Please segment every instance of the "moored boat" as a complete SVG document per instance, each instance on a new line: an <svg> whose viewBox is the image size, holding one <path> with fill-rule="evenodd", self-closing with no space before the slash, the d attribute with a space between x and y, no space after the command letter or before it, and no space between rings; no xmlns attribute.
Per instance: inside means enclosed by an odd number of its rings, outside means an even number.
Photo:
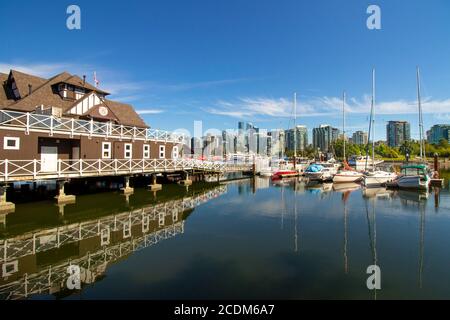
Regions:
<svg viewBox="0 0 450 320"><path fill-rule="evenodd" d="M393 181L397 178L397 174L392 172L380 171L372 171L374 172L369 172L364 175L363 180L363 184L367 187L377 187L382 186Z"/></svg>
<svg viewBox="0 0 450 320"><path fill-rule="evenodd" d="M295 177L299 175L298 171L294 170L279 170L272 175L272 179L280 179L290 177Z"/></svg>
<svg viewBox="0 0 450 320"><path fill-rule="evenodd" d="M328 181L332 180L333 176L336 173L329 167L324 167L323 165L317 164L313 164L309 166L308 167L304 173L305 177L312 181Z"/></svg>
<svg viewBox="0 0 450 320"><path fill-rule="evenodd" d="M428 173L428 167L424 164L413 164L411 165L405 165L401 167L401 174L395 181L398 187L403 189L428 190L431 180L431 179Z"/></svg>
<svg viewBox="0 0 450 320"><path fill-rule="evenodd" d="M334 175L333 180L334 183L347 183L356 182L360 181L363 177L363 174L359 172L353 171L341 171Z"/></svg>

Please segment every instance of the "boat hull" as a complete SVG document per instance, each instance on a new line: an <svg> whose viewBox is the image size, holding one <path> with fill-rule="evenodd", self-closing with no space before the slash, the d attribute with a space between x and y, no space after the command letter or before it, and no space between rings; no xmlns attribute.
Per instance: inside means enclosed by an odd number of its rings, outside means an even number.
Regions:
<svg viewBox="0 0 450 320"><path fill-rule="evenodd" d="M305 175L305 177L312 181L328 181L332 180L332 177L330 173L328 172L307 172L303 175Z"/></svg>
<svg viewBox="0 0 450 320"><path fill-rule="evenodd" d="M423 179L423 177L419 176L402 176L404 177L399 177L396 182L397 182L397 186L402 189L407 189L424 190L428 190L429 185L430 181L429 179Z"/></svg>
<svg viewBox="0 0 450 320"><path fill-rule="evenodd" d="M367 175L369 176L364 176L363 181L363 182L366 187L376 187L385 185L387 183L391 182L395 179L395 175Z"/></svg>
<svg viewBox="0 0 450 320"><path fill-rule="evenodd" d="M333 178L333 182L336 183L347 183L356 182L360 181L363 177L363 175L361 174L341 174L337 173Z"/></svg>

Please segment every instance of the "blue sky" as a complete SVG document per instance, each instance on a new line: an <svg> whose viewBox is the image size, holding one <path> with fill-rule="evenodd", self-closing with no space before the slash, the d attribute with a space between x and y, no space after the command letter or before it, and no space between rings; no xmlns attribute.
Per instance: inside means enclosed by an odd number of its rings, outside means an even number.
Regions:
<svg viewBox="0 0 450 320"><path fill-rule="evenodd" d="M112 93L111 98L133 104L150 126L171 130L184 128L192 132L194 119L203 121L203 128L234 129L241 120L252 121L264 129L292 127L292 94L298 92L298 123L305 124L311 129L323 123L341 126L341 96L344 89L348 94L347 131L367 130L371 88L371 69L375 66L377 73L377 139L385 139L385 123L389 120L411 120L413 137L418 137L415 71L417 65L421 66L426 130L434 123L450 123L450 2L446 0L391 0L387 1L337 0L300 1L296 0L217 0L112 1L1 1L0 6L0 23L3 47L0 51L0 71L6 72L10 67L44 76L50 76L64 70L81 75L86 74L92 83L93 70L97 72L101 88ZM371 3L381 7L382 30L368 30L366 26L367 8ZM66 9L71 3L81 7L81 30L67 30L66 25Z"/></svg>

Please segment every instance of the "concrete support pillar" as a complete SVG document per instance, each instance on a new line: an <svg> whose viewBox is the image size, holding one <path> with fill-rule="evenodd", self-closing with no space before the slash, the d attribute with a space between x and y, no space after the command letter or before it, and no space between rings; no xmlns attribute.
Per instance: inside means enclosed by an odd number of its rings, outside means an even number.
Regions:
<svg viewBox="0 0 450 320"><path fill-rule="evenodd" d="M123 194L128 195L133 194L134 192L134 188L130 187L130 176L125 176L124 179L124 186L121 190Z"/></svg>
<svg viewBox="0 0 450 320"><path fill-rule="evenodd" d="M15 210L15 204L11 202L7 202L6 195L6 190L7 186L5 185L0 185L0 214L6 215L7 213L14 212Z"/></svg>
<svg viewBox="0 0 450 320"><path fill-rule="evenodd" d="M65 192L65 185L66 181L64 180L58 180L57 183L58 193L56 197L54 198L56 199L58 204L67 204L74 203L76 199L75 195L66 195Z"/></svg>
<svg viewBox="0 0 450 320"><path fill-rule="evenodd" d="M152 191L157 191L162 189L162 185L161 184L157 184L156 176L157 175L153 174L151 176L151 184L149 185L149 189Z"/></svg>
<svg viewBox="0 0 450 320"><path fill-rule="evenodd" d="M181 185L185 186L189 186L192 185L192 180L189 179L189 175L188 172L185 172L184 177L184 179L179 181L178 183Z"/></svg>

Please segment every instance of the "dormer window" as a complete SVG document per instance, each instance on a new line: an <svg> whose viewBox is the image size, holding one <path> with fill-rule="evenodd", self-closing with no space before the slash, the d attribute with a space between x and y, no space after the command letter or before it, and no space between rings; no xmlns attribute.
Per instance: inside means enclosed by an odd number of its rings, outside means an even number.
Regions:
<svg viewBox="0 0 450 320"><path fill-rule="evenodd" d="M20 96L16 83L12 77L12 79L11 88L16 99L19 99L20 97Z"/></svg>

